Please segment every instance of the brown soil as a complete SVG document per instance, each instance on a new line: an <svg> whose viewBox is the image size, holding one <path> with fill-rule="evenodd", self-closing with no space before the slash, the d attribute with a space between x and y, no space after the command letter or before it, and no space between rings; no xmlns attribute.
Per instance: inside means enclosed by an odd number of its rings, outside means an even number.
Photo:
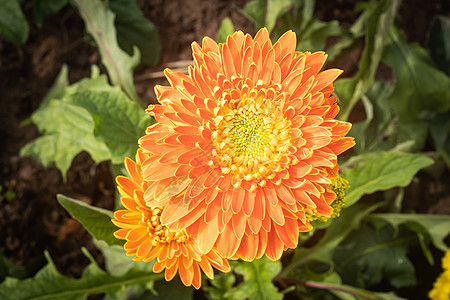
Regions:
<svg viewBox="0 0 450 300"><path fill-rule="evenodd" d="M75 9L68 6L47 20L41 29L36 27L32 14L32 1L25 1L24 10L30 25L30 37L25 45L17 46L0 39L0 85L1 97L0 119L2 123L0 130L1 150L0 159L0 185L3 189L0 196L4 196L7 191L15 193L14 199L0 201L0 251L13 263L24 267L36 261L35 268L30 271L35 271L45 263L42 257L43 250L48 250L60 272L67 276L78 277L89 262L80 249L85 246L101 264L102 256L92 243L91 237L79 223L70 218L69 214L56 202L56 194L60 193L82 200L99 207L113 209L114 203L115 185L107 163L96 165L85 152L76 157L67 175L67 181L63 182L60 172L54 168L46 169L32 159L19 156L20 148L40 135L36 127L20 125L36 110L64 64L68 64L71 83L89 75L91 65L100 63L98 51L86 41L83 23ZM136 76L136 89L146 104L156 102L153 86L160 83L167 84L164 78L153 78L155 74L171 63L191 59L190 45L193 40L200 42L205 35L215 38L222 19L227 16L231 18L236 28L254 34L254 26L238 11L246 4L245 0L221 1L182 0L172 1L157 0L151 1L138 1L146 16L151 19L160 31L163 53L160 66L152 68L141 68ZM439 180L425 176L417 187L421 193L410 193L409 206L423 212L450 212L449 188L444 184L449 177L448 172ZM427 4L424 9L416 10L416 5L403 4L400 11L404 17L403 26L411 40L424 43L432 15L449 13L449 6L445 7L445 1L413 1ZM337 19L348 25L354 21L356 15L352 12L355 1L337 1L333 7L318 1L317 10L324 21ZM352 62L348 69L356 68L357 57L348 56L337 64L345 66ZM419 197L430 199L424 207ZM420 12L420 18L413 17Z"/></svg>

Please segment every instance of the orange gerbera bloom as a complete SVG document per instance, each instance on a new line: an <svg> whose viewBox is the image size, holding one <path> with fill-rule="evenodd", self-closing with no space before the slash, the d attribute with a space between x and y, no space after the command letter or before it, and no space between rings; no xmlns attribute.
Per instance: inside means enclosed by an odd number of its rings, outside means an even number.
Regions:
<svg viewBox="0 0 450 300"><path fill-rule="evenodd" d="M175 276L178 269L182 282L187 286L193 285L197 290L201 284L201 276L200 267L209 278L214 279L212 266L224 272L228 272L230 268L227 260L219 256L216 250L212 250L205 254L200 252L193 238L189 237L185 230L179 230L173 231L161 224L160 219L161 213L165 211L165 207L155 207L151 208L146 205L143 198L144 191L148 185L142 178L141 163L149 156L139 149L136 155L136 163L129 159L125 159L125 165L131 178L121 176L117 177L118 189L122 196L121 201L126 209L115 211L113 223L121 229L114 233L116 238L127 240L124 246L128 256L135 256L133 260L147 262L157 258L152 271L158 273L165 269L165 279L170 280Z"/></svg>
<svg viewBox="0 0 450 300"><path fill-rule="evenodd" d="M279 259L284 249L297 247L298 231L310 231L311 226L305 215L330 216L334 210L330 205L337 196L328 186L338 171L337 155L353 146L353 138L345 137L352 124L334 120L339 110L335 97L331 95L333 88L332 82L341 74L341 70L331 69L319 73L327 57L324 52L304 53L296 51L296 35L291 31L285 33L273 46L266 29L261 29L254 38L239 31L228 37L227 43L218 45L209 38L203 38L202 46L192 43L194 66L189 68L189 75L164 70L171 86L156 86L155 91L161 105L151 105L147 110L159 123L149 127L145 136L140 139L140 147L153 155L142 164L144 180L150 181L143 198L150 207L165 206L160 222L173 230L185 230L189 236L195 236L201 252L208 253L214 246L224 258L240 258L250 261L265 254L272 260Z"/></svg>

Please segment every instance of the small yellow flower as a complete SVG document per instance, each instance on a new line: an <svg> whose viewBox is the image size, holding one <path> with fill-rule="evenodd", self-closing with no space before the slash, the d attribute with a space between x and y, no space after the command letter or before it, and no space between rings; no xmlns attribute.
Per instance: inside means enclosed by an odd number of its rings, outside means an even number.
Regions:
<svg viewBox="0 0 450 300"><path fill-rule="evenodd" d="M444 270L436 280L434 284L433 289L429 292L428 296L433 300L450 300L450 249L448 249L442 261L442 266Z"/></svg>

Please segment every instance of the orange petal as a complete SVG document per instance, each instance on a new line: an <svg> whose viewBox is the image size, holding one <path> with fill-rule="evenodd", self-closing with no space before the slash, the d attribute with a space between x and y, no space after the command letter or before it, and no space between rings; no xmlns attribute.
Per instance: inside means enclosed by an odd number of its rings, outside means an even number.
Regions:
<svg viewBox="0 0 450 300"><path fill-rule="evenodd" d="M203 220L200 220L198 231L197 239L196 239L199 250L204 254L209 252L211 250L215 243L217 239L219 233L218 228L218 218L214 218L211 222L207 223L203 222Z"/></svg>
<svg viewBox="0 0 450 300"><path fill-rule="evenodd" d="M238 254L243 260L248 261L252 261L256 258L258 247L258 235L254 234L252 234L248 236L244 235L241 241L240 246L237 252Z"/></svg>
<svg viewBox="0 0 450 300"><path fill-rule="evenodd" d="M316 77L317 82L318 80L318 84L312 89L311 93L313 94L321 90L331 84L343 71L338 69L329 69L319 73Z"/></svg>
<svg viewBox="0 0 450 300"><path fill-rule="evenodd" d="M274 261L278 260L281 256L283 252L284 248L283 244L276 233L275 230L273 230L269 232L268 233L267 242L268 240L267 246L265 252L268 258Z"/></svg>
<svg viewBox="0 0 450 300"><path fill-rule="evenodd" d="M279 206L281 205L273 205L269 204L268 206L267 204L267 210L271 219L276 223L282 226L284 225L285 221L284 215L281 207Z"/></svg>

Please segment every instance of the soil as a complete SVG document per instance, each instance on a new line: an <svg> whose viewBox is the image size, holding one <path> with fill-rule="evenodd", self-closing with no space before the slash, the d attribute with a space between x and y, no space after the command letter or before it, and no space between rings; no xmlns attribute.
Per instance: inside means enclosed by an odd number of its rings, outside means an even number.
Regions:
<svg viewBox="0 0 450 300"><path fill-rule="evenodd" d="M102 265L103 261L101 253L94 247L90 234L57 203L56 195L60 193L102 208L113 209L114 203L115 185L107 163L95 164L87 153L81 153L75 158L64 182L59 171L53 167L45 168L33 159L19 156L20 148L40 135L35 126L23 126L29 121L30 115L38 108L64 63L68 65L70 83L75 82L89 75L92 64L99 64L100 58L97 49L87 42L83 22L74 8L68 5L46 21L41 28L36 27L32 12L32 1L25 1L23 8L30 25L30 35L25 45L17 46L0 39L0 118L2 125L0 129L0 188L0 252L15 265L27 267L27 275L31 275L44 265L43 252L47 249L61 274L71 277L79 277L89 261L81 252L81 247L86 247ZM142 67L136 73L136 89L146 104L157 102L153 89L154 84L168 84L159 74L165 67L178 64L185 68L191 58L190 44L193 40L200 42L205 35L215 38L222 19L227 16L231 18L236 29L255 34L254 26L240 11L247 1L241 0L224 1L178 0L167 1L161 0L146 1L140 0L139 4L144 13L156 26L160 33L163 50L160 64L156 67ZM407 191L406 207L424 213L450 213L450 176L447 169L439 179L423 173ZM450 7L446 1L416 1L406 1L401 5L402 27L407 33L410 40L425 44L427 31L433 16L437 14L449 15ZM323 21L339 20L343 26L350 26L357 16L353 11L356 1L335 1L332 7L324 1L317 1L317 13ZM351 53L334 64L346 70L356 70L360 50Z"/></svg>

